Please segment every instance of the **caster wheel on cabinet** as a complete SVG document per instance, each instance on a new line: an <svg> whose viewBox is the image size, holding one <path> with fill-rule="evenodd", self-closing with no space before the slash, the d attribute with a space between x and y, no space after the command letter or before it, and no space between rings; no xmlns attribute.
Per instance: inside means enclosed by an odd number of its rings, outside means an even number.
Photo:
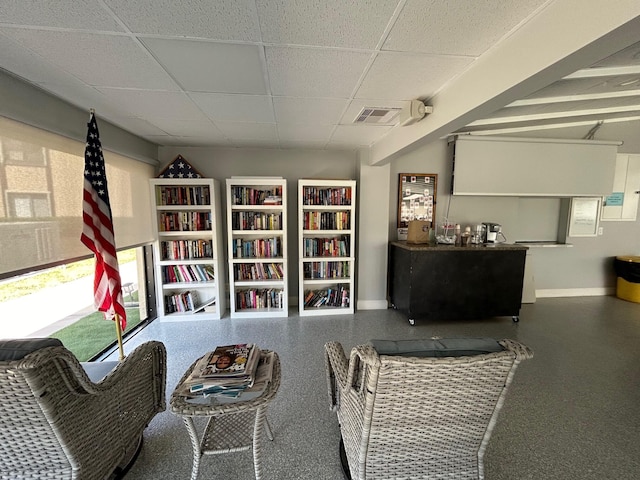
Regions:
<svg viewBox="0 0 640 480"><path fill-rule="evenodd" d="M514 323L515 323L519 322L520 318L519 320L519 316L513 316L512 319Z"/></svg>
<svg viewBox="0 0 640 480"><path fill-rule="evenodd" d="M408 319L410 325L413 326L415 325L415 319L409 318L411 319Z"/></svg>

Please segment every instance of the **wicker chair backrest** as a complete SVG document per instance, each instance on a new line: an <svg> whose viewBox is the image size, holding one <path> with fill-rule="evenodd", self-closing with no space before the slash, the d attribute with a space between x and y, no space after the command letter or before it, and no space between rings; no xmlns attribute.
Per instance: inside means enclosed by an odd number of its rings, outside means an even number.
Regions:
<svg viewBox="0 0 640 480"><path fill-rule="evenodd" d="M532 352L525 346L509 340L502 340L503 351L463 357L413 357L378 355L372 345L363 345L354 348L351 353L346 384L340 390L337 412L353 480L385 480L399 478L429 479L433 478L484 479L482 458L515 369L521 359L531 358Z"/></svg>
<svg viewBox="0 0 640 480"><path fill-rule="evenodd" d="M37 478L39 473L46 471L55 476L51 478L70 478L72 467L39 401L39 396L44 395L46 390L34 392L21 367L22 360L0 362L0 439L0 471L32 473L28 478Z"/></svg>

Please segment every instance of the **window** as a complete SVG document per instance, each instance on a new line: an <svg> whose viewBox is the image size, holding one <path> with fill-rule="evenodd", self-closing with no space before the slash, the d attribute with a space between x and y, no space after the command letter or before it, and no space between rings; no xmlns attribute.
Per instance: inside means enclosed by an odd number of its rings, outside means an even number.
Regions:
<svg viewBox="0 0 640 480"><path fill-rule="evenodd" d="M0 116L0 338L55 336L82 360L87 360L116 342L115 323L105 320L93 305L93 281L95 262L92 254L80 241L82 226L82 201L84 174L84 144ZM155 317L155 304L153 286L153 280L150 275L152 234L150 198L148 181L154 174L153 166L104 150L114 230L128 319L125 335L137 325Z"/></svg>
<svg viewBox="0 0 640 480"><path fill-rule="evenodd" d="M8 192L7 195L10 208L10 216L16 218L46 218L51 217L52 212L50 206L49 195L44 193L22 193Z"/></svg>

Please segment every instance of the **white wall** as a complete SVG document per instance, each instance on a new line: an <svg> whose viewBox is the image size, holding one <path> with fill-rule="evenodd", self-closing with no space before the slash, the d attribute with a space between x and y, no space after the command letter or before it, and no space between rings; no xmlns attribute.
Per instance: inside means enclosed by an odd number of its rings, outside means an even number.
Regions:
<svg viewBox="0 0 640 480"><path fill-rule="evenodd" d="M500 223L509 241L542 240L555 240L558 228L560 201L555 198L480 197L449 196L451 168L446 141L442 140L420 148L400 157L391 165L389 209L389 239L396 239L397 197L398 174L402 172L429 173L438 173L438 190L436 210L436 221L446 216L463 226L486 221ZM574 247L535 248L531 250L536 289L539 296L587 295L614 293L615 275L613 271L613 258L618 255L640 255L640 221L633 222L602 222L604 232L602 236L569 239ZM624 141L619 151L629 153L640 152L639 135L640 121L632 124L611 125L600 130L596 136L597 140ZM573 131L559 131L537 132L528 136L547 136L555 138L583 138L591 126Z"/></svg>

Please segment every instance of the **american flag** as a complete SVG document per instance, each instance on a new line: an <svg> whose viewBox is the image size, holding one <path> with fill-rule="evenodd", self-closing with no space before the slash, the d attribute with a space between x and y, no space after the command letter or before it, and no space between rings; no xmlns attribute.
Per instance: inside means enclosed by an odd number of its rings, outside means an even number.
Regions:
<svg viewBox="0 0 640 480"><path fill-rule="evenodd" d="M96 264L94 283L94 301L97 309L105 313L105 318L112 320L117 313L120 319L121 330L124 331L126 324L126 315L122 293L120 277L116 253L111 210L108 192L105 165L96 119L92 111L89 119L85 155L83 206L83 229L80 241L95 254Z"/></svg>
<svg viewBox="0 0 640 480"><path fill-rule="evenodd" d="M200 178L203 176L196 170L179 154L174 161L170 164L160 173L159 178L171 178L180 179L185 178L189 179L194 178Z"/></svg>

